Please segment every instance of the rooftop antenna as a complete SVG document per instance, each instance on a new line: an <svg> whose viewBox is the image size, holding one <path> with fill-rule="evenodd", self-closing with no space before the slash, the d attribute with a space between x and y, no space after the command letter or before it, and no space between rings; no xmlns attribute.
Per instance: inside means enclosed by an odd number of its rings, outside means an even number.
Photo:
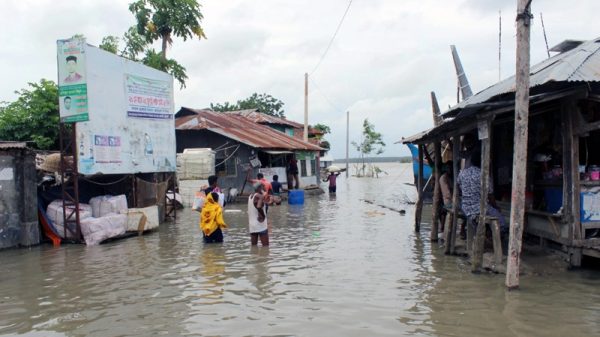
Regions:
<svg viewBox="0 0 600 337"><path fill-rule="evenodd" d="M501 11L499 11L499 47L498 52L499 70L499 79L497 80L501 81L501 49L502 33L501 35L502 29L502 24Z"/></svg>
<svg viewBox="0 0 600 337"><path fill-rule="evenodd" d="M456 49L455 45L451 45L451 50L455 67L458 80L458 86L462 95L463 100L467 99L473 95L472 91L462 65Z"/></svg>
<svg viewBox="0 0 600 337"><path fill-rule="evenodd" d="M546 46L547 54L548 58L552 57L550 55L550 54L546 32L542 15L541 11L540 14L540 20L542 25L544 38Z"/></svg>

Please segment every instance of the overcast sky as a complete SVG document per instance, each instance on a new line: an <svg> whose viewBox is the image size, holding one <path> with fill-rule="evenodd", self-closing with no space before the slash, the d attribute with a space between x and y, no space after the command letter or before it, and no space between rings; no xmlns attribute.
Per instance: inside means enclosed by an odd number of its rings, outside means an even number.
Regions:
<svg viewBox="0 0 600 337"><path fill-rule="evenodd" d="M456 102L456 80L449 45L456 45L473 91L477 92L497 82L499 74L498 51L498 14L502 11L502 78L512 76L515 62L515 28L516 0L354 0L337 37L319 68L309 78L309 124L323 123L331 126L332 155L341 159L345 153L346 111L350 111L350 139L359 141L362 122L367 117L383 135L387 145L385 155L407 155L407 148L393 142L432 126L430 91L435 91L443 111ZM303 122L304 73L313 71L330 40L348 4L348 0L201 0L204 17L202 24L208 40L176 41L168 53L186 67L189 78L186 89L175 91L176 110L183 106L203 109L212 102L235 101L256 92L270 94L284 102L286 117ZM0 36L0 64L3 79L0 83L0 102L15 99L14 91L45 78L56 81L56 40L80 33L86 35L88 43L98 46L103 36L123 34L135 21L127 8L130 0L1 0L0 5L0 20L5 28ZM591 39L600 36L598 20L600 0L533 0L532 7L534 18L532 28L532 65L547 57L540 17L542 12L550 47L566 39Z"/></svg>

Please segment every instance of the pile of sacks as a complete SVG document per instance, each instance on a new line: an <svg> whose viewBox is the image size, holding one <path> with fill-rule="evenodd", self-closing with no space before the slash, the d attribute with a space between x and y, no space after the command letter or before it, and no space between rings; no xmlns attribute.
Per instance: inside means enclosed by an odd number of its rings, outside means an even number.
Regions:
<svg viewBox="0 0 600 337"><path fill-rule="evenodd" d="M63 238L67 238L74 239L77 230L74 226L67 228L66 235L65 234L64 222L63 209L63 200L54 200L48 205L46 213L47 213L48 217L52 222L57 232L57 234ZM81 220L92 217L92 209L90 205L81 203L79 206L79 215ZM68 217L75 206L68 206L67 215Z"/></svg>
<svg viewBox="0 0 600 337"><path fill-rule="evenodd" d="M79 210L81 230L85 241L87 245L96 245L107 239L122 235L126 232L128 224L128 218L127 213L128 209L127 202L125 195L112 196L108 195L91 198L89 204L79 203ZM55 226L60 236L64 237L64 222L63 215L62 200L56 200L51 202L47 209L48 216ZM67 238L74 238L73 233L76 233L76 229L72 227L72 231L67 231Z"/></svg>

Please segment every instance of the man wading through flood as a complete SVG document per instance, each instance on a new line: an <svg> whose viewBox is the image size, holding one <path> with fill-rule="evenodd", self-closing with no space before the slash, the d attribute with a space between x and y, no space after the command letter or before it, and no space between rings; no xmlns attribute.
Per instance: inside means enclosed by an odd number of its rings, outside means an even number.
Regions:
<svg viewBox="0 0 600 337"><path fill-rule="evenodd" d="M264 186L261 182L256 182L253 186L255 192L250 195L248 199L248 212L249 230L251 238L251 243L253 246L258 244L259 237L262 245L263 246L269 246L269 241L268 226Z"/></svg>

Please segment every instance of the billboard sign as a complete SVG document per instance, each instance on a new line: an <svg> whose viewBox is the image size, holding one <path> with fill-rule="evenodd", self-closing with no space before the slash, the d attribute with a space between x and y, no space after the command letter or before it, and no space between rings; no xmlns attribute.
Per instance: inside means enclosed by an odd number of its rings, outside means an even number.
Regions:
<svg viewBox="0 0 600 337"><path fill-rule="evenodd" d="M59 97L59 110L61 122L69 123L89 120L86 75L86 58L85 50L86 44L84 39L78 38L57 41L57 55L58 75Z"/></svg>
<svg viewBox="0 0 600 337"><path fill-rule="evenodd" d="M77 161L79 173L86 175L99 174L126 174L176 171L176 156L173 87L173 76L92 46L79 39L58 40L59 52L59 90L61 94L61 122L76 122ZM67 114L68 96L71 100L71 109L78 107L78 114Z"/></svg>

